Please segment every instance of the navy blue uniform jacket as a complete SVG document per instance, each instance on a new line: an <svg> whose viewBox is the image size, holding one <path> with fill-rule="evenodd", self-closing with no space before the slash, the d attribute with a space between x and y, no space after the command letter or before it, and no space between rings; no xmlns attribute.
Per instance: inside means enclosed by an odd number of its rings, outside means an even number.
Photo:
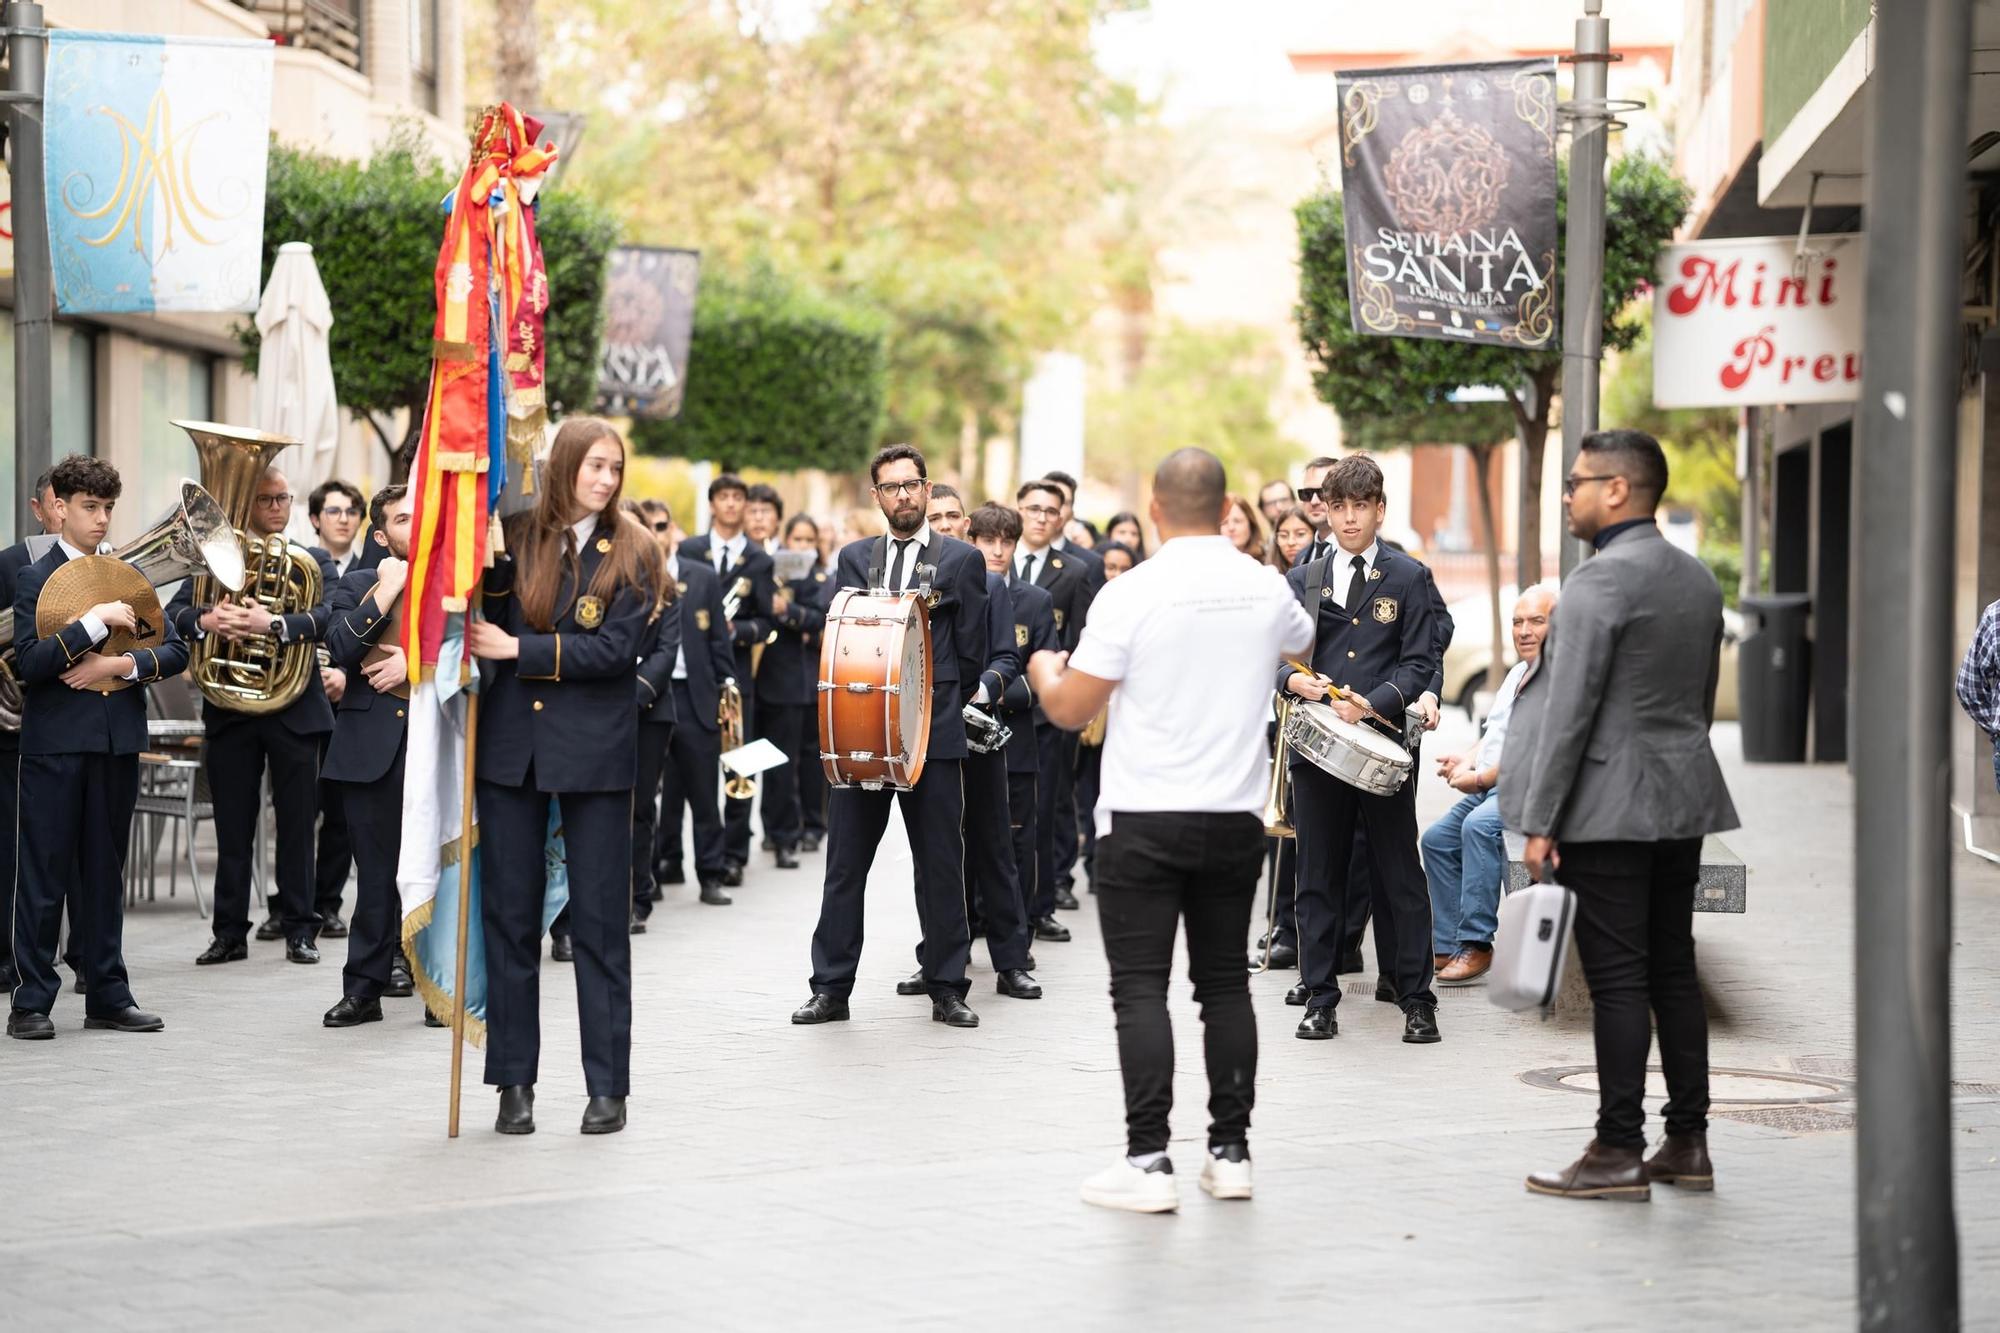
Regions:
<svg viewBox="0 0 2000 1333"><path fill-rule="evenodd" d="M1012 731L1007 750L1009 772L1036 773L1040 764L1035 729L1048 725L1029 684L1025 668L1027 660L1037 651L1061 651L1055 627L1053 600L1045 590L1014 579L1008 586L1013 609L1015 645L1023 664L1022 673L1009 683L1001 704L1001 713Z"/></svg>
<svg viewBox="0 0 2000 1333"><path fill-rule="evenodd" d="M355 783L373 783L386 776L402 747L407 729L407 702L392 695L377 694L360 669L366 653L380 642L394 617L380 613L371 594L379 578L376 568L357 566L333 584L328 596L329 623L324 643L335 666L346 672L347 685L336 710L336 725L320 774L325 779Z"/></svg>
<svg viewBox="0 0 2000 1333"><path fill-rule="evenodd" d="M1413 558L1381 547L1357 608L1341 608L1336 598L1344 594L1353 570L1340 568L1349 559L1336 547L1331 558L1294 568L1285 576L1297 600L1311 613L1318 607L1312 667L1342 689L1360 693L1392 726L1400 728L1405 708L1437 684L1443 645L1449 644L1452 628L1428 568ZM1292 669L1279 667L1278 688L1283 691Z"/></svg>
<svg viewBox="0 0 2000 1333"><path fill-rule="evenodd" d="M787 584L788 607L784 616L772 615L776 636L769 641L759 662L756 677L756 697L759 703L796 707L817 706L817 685L824 612L819 603L829 576L822 570Z"/></svg>
<svg viewBox="0 0 2000 1333"><path fill-rule="evenodd" d="M765 642L772 629L771 609L775 583L774 565L770 556L753 541L746 541L742 560L731 567L728 577L721 584L720 596L727 598L731 586L740 578L748 578L752 583L751 593L742 600L732 635L736 665L732 673L747 693L753 686L750 669L750 650L754 645ZM677 552L684 567L690 561L706 565L711 573L715 572L711 551L711 534L701 534L685 539Z"/></svg>
<svg viewBox="0 0 2000 1333"><path fill-rule="evenodd" d="M734 657L722 616L720 586L714 570L706 564L679 559L676 599L655 623L653 637L638 668L638 689L641 700L651 697L650 705L642 705L642 715L647 721L694 725L712 734L719 730L718 717L721 683L734 674ZM695 717L677 717L673 701L672 676L678 651L686 649L687 683Z"/></svg>
<svg viewBox="0 0 2000 1333"><path fill-rule="evenodd" d="M305 689L293 704L277 715L287 729L298 735L323 735L334 730L333 710L324 692L318 669L308 671ZM323 640L329 618L326 599L330 567L321 562L323 589L320 604L306 611L283 616L287 644ZM199 620L213 604L194 605L195 578L184 579L166 612L179 636L191 644L199 635ZM203 720L210 731L252 719L253 715L218 706L204 697Z"/></svg>

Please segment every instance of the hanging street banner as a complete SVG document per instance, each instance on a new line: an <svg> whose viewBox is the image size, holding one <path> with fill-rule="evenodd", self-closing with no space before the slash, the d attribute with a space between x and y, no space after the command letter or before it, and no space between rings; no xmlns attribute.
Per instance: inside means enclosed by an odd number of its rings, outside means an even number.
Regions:
<svg viewBox="0 0 2000 1333"><path fill-rule="evenodd" d="M601 410L641 418L672 418L679 413L683 400L699 272L699 251L626 245L612 251L606 294L607 321L598 382Z"/></svg>
<svg viewBox="0 0 2000 1333"><path fill-rule="evenodd" d="M1543 59L1343 72L1339 78L1342 191L1353 328L1359 334L1433 338L1534 350L1556 346L1555 284L1557 259L1555 61Z"/></svg>
<svg viewBox="0 0 2000 1333"><path fill-rule="evenodd" d="M259 303L274 45L266 40L199 39L56 29L49 36L45 107L47 210L58 309L65 313L252 312Z"/></svg>
<svg viewBox="0 0 2000 1333"><path fill-rule="evenodd" d="M1866 242L1860 234L1808 236L1803 245L1793 236L1671 244L1661 252L1654 291L1653 366L1655 404L1663 408L1780 405L1854 401L1860 389Z"/></svg>

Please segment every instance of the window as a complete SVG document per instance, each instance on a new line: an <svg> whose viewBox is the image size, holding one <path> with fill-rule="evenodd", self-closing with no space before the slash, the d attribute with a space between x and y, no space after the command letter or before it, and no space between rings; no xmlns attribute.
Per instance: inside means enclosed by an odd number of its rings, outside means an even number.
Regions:
<svg viewBox="0 0 2000 1333"><path fill-rule="evenodd" d="M213 420L212 358L146 342L140 351L139 475L127 473L112 540L122 540L143 530L180 497L181 479L200 479L199 459L187 433L170 423L177 419Z"/></svg>
<svg viewBox="0 0 2000 1333"><path fill-rule="evenodd" d="M88 326L59 322L52 328L51 349L53 394L52 405L51 462L73 453L92 454L95 422L95 336ZM0 443L5 465L0 467L0 513L5 515L4 533L13 533L17 499L15 491L15 426L14 335L11 312L0 308Z"/></svg>
<svg viewBox="0 0 2000 1333"><path fill-rule="evenodd" d="M438 76L439 62L439 0L409 0L410 57L412 78L412 98L416 105L432 114L439 112Z"/></svg>

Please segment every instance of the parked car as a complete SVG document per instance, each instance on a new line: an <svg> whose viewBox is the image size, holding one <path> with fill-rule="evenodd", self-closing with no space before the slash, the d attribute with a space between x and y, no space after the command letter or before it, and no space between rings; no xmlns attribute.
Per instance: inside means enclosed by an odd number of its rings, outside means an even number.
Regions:
<svg viewBox="0 0 2000 1333"><path fill-rule="evenodd" d="M1443 661L1443 701L1463 708L1470 719L1482 718L1492 690L1498 686L1499 676L1492 673L1491 615L1488 596L1482 593L1448 605L1456 629ZM1738 719L1738 680L1737 649L1744 629L1741 615L1733 609L1723 609L1724 633L1716 705L1716 720ZM1504 617L1510 615L1516 593L1511 583L1500 590ZM1506 652L1506 662L1512 663L1511 643Z"/></svg>

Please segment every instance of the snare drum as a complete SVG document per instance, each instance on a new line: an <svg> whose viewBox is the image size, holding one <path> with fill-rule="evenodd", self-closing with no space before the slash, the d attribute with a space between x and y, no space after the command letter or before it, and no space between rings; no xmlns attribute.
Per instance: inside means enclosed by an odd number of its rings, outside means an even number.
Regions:
<svg viewBox="0 0 2000 1333"><path fill-rule="evenodd" d="M893 595L850 588L838 591L826 615L817 688L819 752L827 782L832 787L910 790L919 779L927 750L931 705L932 651L927 612L922 598L915 590Z"/></svg>
<svg viewBox="0 0 2000 1333"><path fill-rule="evenodd" d="M966 704L962 710L968 749L974 753L987 754L1002 750L1012 738L1012 729L987 712L973 704Z"/></svg>
<svg viewBox="0 0 2000 1333"><path fill-rule="evenodd" d="M1282 740L1293 752L1335 778L1362 791L1381 796L1394 795L1409 777L1413 764L1410 752L1368 726L1344 721L1325 703L1294 700L1289 708Z"/></svg>

